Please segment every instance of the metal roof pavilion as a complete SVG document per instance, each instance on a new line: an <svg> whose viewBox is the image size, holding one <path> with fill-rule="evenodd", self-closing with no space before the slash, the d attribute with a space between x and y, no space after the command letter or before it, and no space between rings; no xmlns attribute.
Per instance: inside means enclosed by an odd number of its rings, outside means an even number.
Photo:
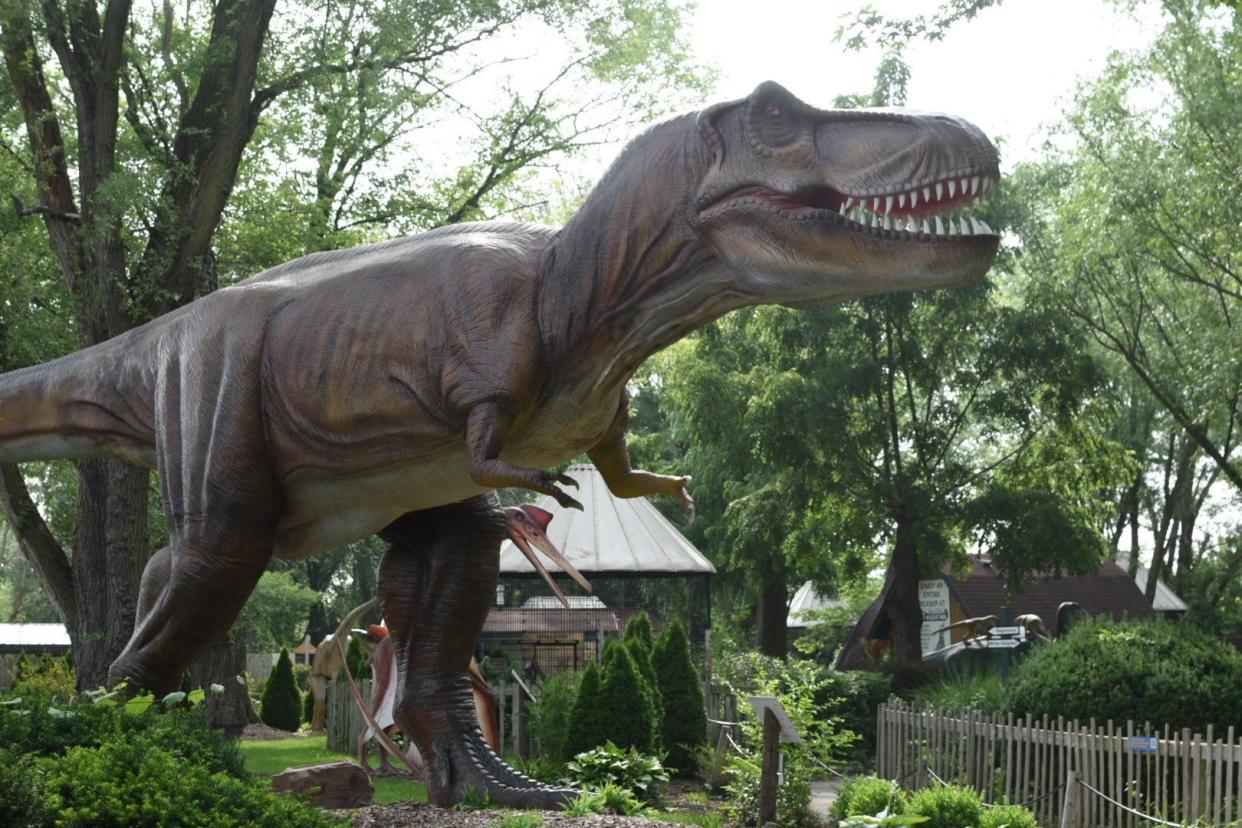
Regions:
<svg viewBox="0 0 1242 828"><path fill-rule="evenodd" d="M554 515L546 535L574 566L584 573L617 573L690 575L715 573L715 567L645 498L620 499L612 495L598 470L592 465L573 465L565 472L579 483L579 490L568 489L584 506L584 511L563 508L550 497L541 498L536 504ZM505 540L500 553L500 570L503 575L535 575L534 569L512 542ZM550 572L560 571L555 564L545 561Z"/></svg>
<svg viewBox="0 0 1242 828"><path fill-rule="evenodd" d="M0 653L37 652L64 653L69 651L71 644L69 635L65 626L58 623L2 623L0 627Z"/></svg>

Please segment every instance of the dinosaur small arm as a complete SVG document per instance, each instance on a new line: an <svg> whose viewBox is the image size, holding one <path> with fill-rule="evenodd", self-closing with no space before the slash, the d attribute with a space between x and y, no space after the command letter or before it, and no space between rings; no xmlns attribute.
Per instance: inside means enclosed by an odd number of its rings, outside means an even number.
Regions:
<svg viewBox="0 0 1242 828"><path fill-rule="evenodd" d="M109 456L158 471L170 539L144 570L134 634L109 674L159 693L175 689L184 668L230 627L272 555L295 560L378 533L394 542L382 564L381 599L402 668L397 717L427 761L431 801L451 805L468 786L487 791L497 803L540 808L564 802L573 792L542 787L508 769L477 737L468 709L467 661L487 611L505 519L491 490L514 486L551 496L564 506L580 506L564 488L571 478L547 471L585 451L617 497L669 495L690 512L689 478L633 470L626 445L626 381L648 356L734 309L756 305L823 306L884 292L958 287L981 280L993 261L999 239L971 210L998 180L997 151L977 127L951 116L890 111L815 109L774 83L763 83L750 95L655 125L629 144L562 229L505 221L467 223L354 249L312 254L220 290L107 342L52 362L0 375L0 462Z"/></svg>

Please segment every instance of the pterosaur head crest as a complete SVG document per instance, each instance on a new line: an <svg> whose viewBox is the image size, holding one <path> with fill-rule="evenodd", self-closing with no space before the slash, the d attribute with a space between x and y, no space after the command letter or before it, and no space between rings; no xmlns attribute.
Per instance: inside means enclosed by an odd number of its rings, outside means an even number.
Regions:
<svg viewBox="0 0 1242 828"><path fill-rule="evenodd" d="M997 150L976 126L952 116L884 110L820 110L808 105L774 82L765 82L744 99L710 107L699 115L699 132L714 158L696 196L693 222L699 234L740 272L744 288L762 301L795 305L828 304L857 296L894 290L960 286L981 279L993 261L999 241L997 234L974 214L976 203L994 189L999 175Z"/></svg>

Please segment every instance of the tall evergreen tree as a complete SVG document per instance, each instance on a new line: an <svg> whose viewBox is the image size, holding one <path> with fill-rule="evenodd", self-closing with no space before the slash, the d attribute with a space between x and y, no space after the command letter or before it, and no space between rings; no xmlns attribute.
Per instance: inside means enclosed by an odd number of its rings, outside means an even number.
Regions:
<svg viewBox="0 0 1242 828"><path fill-rule="evenodd" d="M262 721L272 727L288 731L296 731L300 723L301 700L293 673L292 664L287 648L281 650L277 664L265 686L261 701L262 706L261 715Z"/></svg>
<svg viewBox="0 0 1242 828"><path fill-rule="evenodd" d="M654 727L658 746L664 712L652 659L654 643L653 629L649 618L645 612L640 611L628 622L624 636L624 642L637 668L645 690L652 705L654 718Z"/></svg>
<svg viewBox="0 0 1242 828"><path fill-rule="evenodd" d="M691 659L688 636L680 621L674 621L664 631L656 643L652 659L664 712L661 728L661 741L668 754L665 764L679 773L688 773L697 766L693 750L706 744L707 728L706 713L700 679Z"/></svg>
<svg viewBox="0 0 1242 828"><path fill-rule="evenodd" d="M627 646L620 642L613 642L605 656L605 673L599 696L599 709L604 715L604 737L619 747L632 747L644 753L652 753L655 748L655 727L654 712L649 693L645 691L641 677Z"/></svg>
<svg viewBox="0 0 1242 828"><path fill-rule="evenodd" d="M591 662L585 669L581 678L572 711L570 732L567 744L567 751L570 757L589 750L604 742L603 729L604 712L600 706L601 672L596 662Z"/></svg>

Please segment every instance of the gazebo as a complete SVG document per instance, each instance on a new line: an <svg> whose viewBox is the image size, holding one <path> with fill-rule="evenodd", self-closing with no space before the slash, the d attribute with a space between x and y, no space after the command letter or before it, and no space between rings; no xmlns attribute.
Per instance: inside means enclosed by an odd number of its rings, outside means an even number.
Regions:
<svg viewBox="0 0 1242 828"><path fill-rule="evenodd" d="M631 616L644 609L657 630L675 618L684 622L694 647L702 648L711 623L710 579L716 568L645 498L622 499L614 497L593 465L573 465L565 472L580 484L572 493L585 506L583 511L562 508L549 496L535 504L554 515L546 534L566 558L591 582L592 593L588 595L549 561L546 565L571 604L566 609L514 544L506 541L500 551L500 579L496 600L482 631L478 656L506 673L511 666L530 678L581 667L600 654L605 637L622 633Z"/></svg>

